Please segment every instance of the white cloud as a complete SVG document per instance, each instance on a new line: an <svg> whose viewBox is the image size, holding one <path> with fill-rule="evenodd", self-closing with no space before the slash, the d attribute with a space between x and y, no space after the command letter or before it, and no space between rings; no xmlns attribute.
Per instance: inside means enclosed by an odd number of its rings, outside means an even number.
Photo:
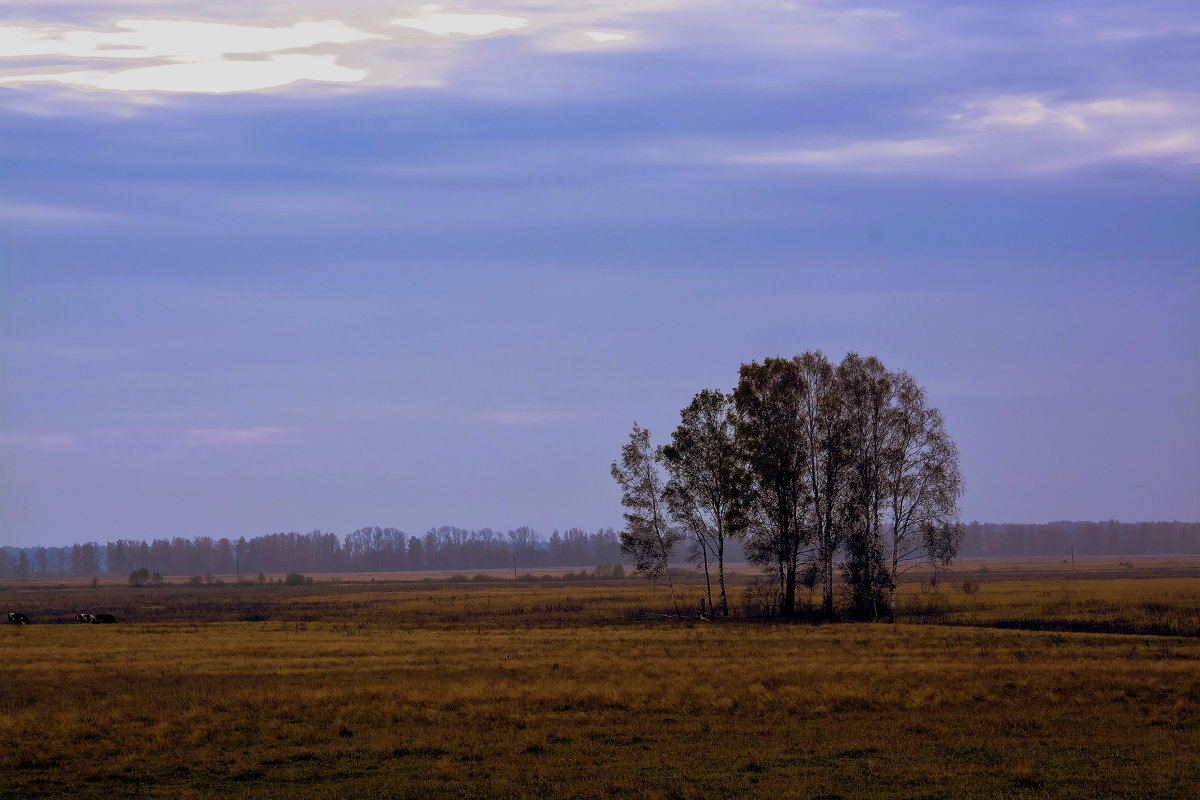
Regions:
<svg viewBox="0 0 1200 800"><path fill-rule="evenodd" d="M352 83L364 80L368 71L338 65L335 55L282 52L353 43L385 38L335 21L306 21L287 26L268 27L182 20L119 20L112 31L11 25L0 26L0 58L51 58L147 62L134 67L60 71L16 72L0 78L0 84L57 83L75 87L126 92L179 92L224 93L271 89L303 81Z"/></svg>
<svg viewBox="0 0 1200 800"><path fill-rule="evenodd" d="M252 428L238 429L189 429L186 441L189 444L204 445L246 444L263 442L274 439L288 432L287 428L271 426L257 426Z"/></svg>
<svg viewBox="0 0 1200 800"><path fill-rule="evenodd" d="M734 147L718 159L729 163L862 172L916 172L967 175L1049 174L1107 163L1133 160L1187 166L1200 165L1200 97L1188 95L1103 98L1061 103L1047 96L997 94L960 99L948 110L929 112L927 128L920 135L892 138L875 138L836 142L800 142L790 146Z"/></svg>
<svg viewBox="0 0 1200 800"><path fill-rule="evenodd" d="M391 19L393 25L419 30L437 36L485 36L497 33L517 31L527 27L530 23L530 19L523 17L497 14L457 13L442 11L443 5L425 5L420 16Z"/></svg>
<svg viewBox="0 0 1200 800"><path fill-rule="evenodd" d="M716 6L704 0L613 0L565 3L525 0L509 11L486 0L456 0L450 5L402 5L399 15L385 3L331 5L321 0L295 0L291 2L232 3L223 1L198 7L207 19L119 19L91 26L15 21L22 13L34 19L51 17L31 3L18 8L0 28L0 85L33 87L5 105L38 113L58 113L28 99L49 94L45 84L128 92L127 106L156 101L151 92L247 92L313 81L396 87L445 87L451 75L471 91L501 96L541 96L559 89L569 79L526 64L529 55L601 48L622 50L635 41L639 49L678 48L717 43L725 51L777 52L786 61L833 51L861 54L915 39L901 12L849 7L821 0L781 8L775 3ZM519 33L520 46L475 57L460 40ZM596 88L609 79L602 71L576 65L572 85L588 80ZM101 18L108 7L132 7L96 0L91 16ZM157 10L163 6L144 0L136 7ZM190 4L180 3L170 6L177 15ZM268 67L252 64L271 55ZM308 56L304 63L284 56ZM286 14L275 23L262 20ZM88 95L73 92L76 102Z"/></svg>
<svg viewBox="0 0 1200 800"><path fill-rule="evenodd" d="M628 35L624 33L597 31L587 31L583 35L594 42L601 43L605 43L623 41L628 39Z"/></svg>
<svg viewBox="0 0 1200 800"><path fill-rule="evenodd" d="M1050 107L1041 98L1022 95L1001 95L965 104L964 110L949 116L955 120L966 120L981 125L998 125L1031 126L1046 123L1062 124L1077 130L1083 130L1087 127L1082 117L1071 107L1056 109Z"/></svg>
<svg viewBox="0 0 1200 800"><path fill-rule="evenodd" d="M1116 149L1114 155L1135 158L1178 157L1192 164L1200 164L1200 134L1195 130L1184 130L1159 138L1149 138L1133 141Z"/></svg>
<svg viewBox="0 0 1200 800"><path fill-rule="evenodd" d="M307 81L403 87L442 87L447 79L463 61L465 53L458 40L501 34L532 34L523 45L530 51L562 49L559 41L566 34L591 44L616 41L627 34L596 30L594 40L580 36L580 30L651 12L677 0L660 0L560 7L538 3L527 15L497 12L465 0L451 8L424 4L390 20L379 8L338 7L339 19L322 19L329 7L300 0L283 13L314 16L303 21L281 20L274 24L260 21L271 10L260 6L217 5L204 12L229 15L228 20L162 19L121 19L90 27L65 24L0 23L0 85L28 87L50 84L127 93L134 104L150 100L153 92L229 93L267 90ZM500 81L508 63L469 61L503 86L512 86L512 80ZM45 92L16 95L7 107L42 113L55 113L27 100Z"/></svg>
<svg viewBox="0 0 1200 800"><path fill-rule="evenodd" d="M261 54L308 48L323 44L345 44L384 37L355 29L337 21L308 21L281 27L267 27L183 20L117 20L114 31L0 25L0 58L54 57L113 59L137 59L160 58L175 61L212 60L231 54Z"/></svg>
<svg viewBox="0 0 1200 800"><path fill-rule="evenodd" d="M1112 161L1131 160L1155 160L1194 165L1200 164L1200 97L1190 95L1101 98L1087 101L1055 102L1047 98L1021 95L1003 95L965 102L964 111L953 119L965 136L973 137L972 148L977 151L1010 149L1024 159L1022 172L1054 172Z"/></svg>
<svg viewBox="0 0 1200 800"><path fill-rule="evenodd" d="M268 60L226 60L192 63L168 64L119 70L97 70L23 75L0 79L0 83L55 82L78 87L130 92L154 91L163 92L222 93L255 91L280 87L304 80L311 81L353 83L366 77L367 71L340 66L332 55L285 54L273 56Z"/></svg>

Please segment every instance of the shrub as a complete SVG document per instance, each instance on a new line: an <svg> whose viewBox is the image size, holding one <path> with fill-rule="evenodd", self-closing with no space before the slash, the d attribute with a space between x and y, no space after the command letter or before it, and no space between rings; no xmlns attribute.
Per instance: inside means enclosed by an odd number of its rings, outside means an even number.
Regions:
<svg viewBox="0 0 1200 800"><path fill-rule="evenodd" d="M295 586L304 585L306 581L305 575L294 572L288 572L283 581L284 585L291 586Z"/></svg>
<svg viewBox="0 0 1200 800"><path fill-rule="evenodd" d="M799 574L799 581L811 594L820 580L820 564L813 562L807 564Z"/></svg>
<svg viewBox="0 0 1200 800"><path fill-rule="evenodd" d="M189 585L198 586L202 584L203 580L202 576L198 575L192 575L188 581Z"/></svg>
<svg viewBox="0 0 1200 800"><path fill-rule="evenodd" d="M160 586L164 584L165 580L163 576L156 572L150 576L149 580L149 584L153 586Z"/></svg>
<svg viewBox="0 0 1200 800"><path fill-rule="evenodd" d="M778 581L772 576L756 575L746 587L742 603L744 612L748 617L763 616L774 616L779 610L781 599L781 593Z"/></svg>
<svg viewBox="0 0 1200 800"><path fill-rule="evenodd" d="M144 585L150 581L151 575L147 568L143 567L137 569L130 573L128 580L130 586L139 587Z"/></svg>

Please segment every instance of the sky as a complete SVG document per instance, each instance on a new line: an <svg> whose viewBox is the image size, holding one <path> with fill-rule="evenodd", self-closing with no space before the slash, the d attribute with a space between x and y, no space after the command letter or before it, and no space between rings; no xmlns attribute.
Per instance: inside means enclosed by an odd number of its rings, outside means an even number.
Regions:
<svg viewBox="0 0 1200 800"><path fill-rule="evenodd" d="M1200 10L1191 2L760 2L756 0L568 0L482 3L16 0L0 9L0 544L21 545L322 530L346 534L361 526L510 528L620 527L622 507L609 468L635 419L664 442L696 391L733 388L740 363L820 349L835 361L851 350L913 373L942 412L962 455L964 521L1200 520Z"/></svg>

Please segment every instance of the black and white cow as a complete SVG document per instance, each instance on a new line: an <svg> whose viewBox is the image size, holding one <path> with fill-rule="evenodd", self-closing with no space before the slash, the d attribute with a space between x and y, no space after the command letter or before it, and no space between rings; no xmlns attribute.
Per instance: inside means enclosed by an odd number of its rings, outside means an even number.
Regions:
<svg viewBox="0 0 1200 800"><path fill-rule="evenodd" d="M92 617L91 622L98 624L113 624L117 622L116 616L108 613L98 613L100 614L90 615Z"/></svg>
<svg viewBox="0 0 1200 800"><path fill-rule="evenodd" d="M31 624L31 620L26 614L19 612L8 612L8 620L9 624L24 624L26 625Z"/></svg>
<svg viewBox="0 0 1200 800"><path fill-rule="evenodd" d="M75 615L75 621L78 623L90 623L94 622L94 615L87 613L79 613Z"/></svg>

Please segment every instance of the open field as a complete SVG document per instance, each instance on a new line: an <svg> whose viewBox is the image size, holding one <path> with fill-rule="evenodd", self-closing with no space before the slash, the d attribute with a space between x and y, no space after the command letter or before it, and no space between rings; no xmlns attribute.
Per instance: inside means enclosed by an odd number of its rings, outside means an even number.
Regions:
<svg viewBox="0 0 1200 800"><path fill-rule="evenodd" d="M1200 560L1146 560L1076 564L965 563L933 585L928 573L902 588L898 625L845 623L819 625L739 618L713 622L665 619L666 592L639 581L414 580L384 583L317 580L303 587L167 586L136 589L115 584L5 585L0 603L29 613L37 623L70 618L77 610L114 611L122 624L0 626L0 795L15 797L444 797L725 797L1195 797L1200 789ZM683 591L694 604L699 587L692 579Z"/></svg>

